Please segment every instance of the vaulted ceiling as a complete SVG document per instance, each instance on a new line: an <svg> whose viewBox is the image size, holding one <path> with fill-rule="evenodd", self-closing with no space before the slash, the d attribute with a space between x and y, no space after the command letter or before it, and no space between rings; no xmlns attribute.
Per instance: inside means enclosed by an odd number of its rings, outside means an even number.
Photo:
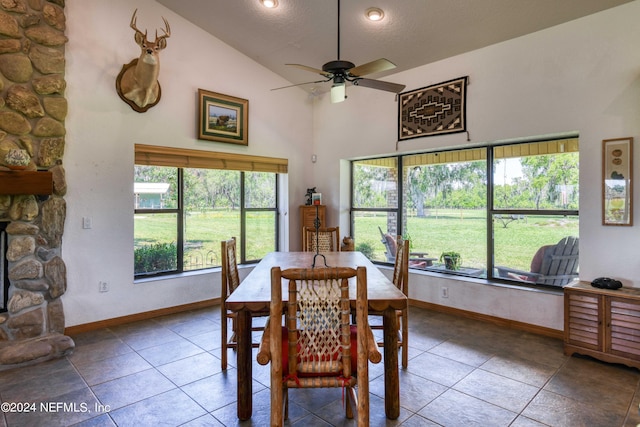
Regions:
<svg viewBox="0 0 640 427"><path fill-rule="evenodd" d="M267 9L257 0L156 0L191 22L294 84L321 80L322 76L284 64L295 63L319 69L327 62L337 59L347 60L358 66L383 57L396 64L396 69L366 76L371 78L384 80L384 76L430 63L544 29L632 1L628 0L373 0L342 0L340 7L340 57L338 58L338 0L279 0L277 8ZM365 11L371 7L378 7L384 11L384 18L377 22L367 21ZM330 83L300 85L310 93L326 91Z"/></svg>

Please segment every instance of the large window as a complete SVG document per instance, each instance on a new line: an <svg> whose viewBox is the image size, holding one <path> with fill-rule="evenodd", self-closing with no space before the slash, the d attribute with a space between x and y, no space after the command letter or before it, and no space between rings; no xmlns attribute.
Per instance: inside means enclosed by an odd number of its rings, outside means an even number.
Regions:
<svg viewBox="0 0 640 427"><path fill-rule="evenodd" d="M141 277L196 270L221 266L220 241L235 237L238 241L238 259L243 263L259 261L265 254L278 249L277 171L286 172L286 160L284 165L277 158L269 165L269 159L235 155L231 160L228 154L192 151L145 146L136 146L134 249L136 277ZM184 167L192 164L199 167ZM168 162L175 165L165 166Z"/></svg>
<svg viewBox="0 0 640 427"><path fill-rule="evenodd" d="M352 161L352 230L358 249L375 261L393 263L393 249L389 243L393 236L400 235L411 240L410 267L440 273L541 285L563 286L578 274L578 139L568 139L533 142Z"/></svg>

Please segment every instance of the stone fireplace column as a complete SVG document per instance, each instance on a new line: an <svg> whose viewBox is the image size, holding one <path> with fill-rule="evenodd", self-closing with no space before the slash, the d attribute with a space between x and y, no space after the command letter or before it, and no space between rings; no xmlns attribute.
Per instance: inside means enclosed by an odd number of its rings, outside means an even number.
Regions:
<svg viewBox="0 0 640 427"><path fill-rule="evenodd" d="M30 158L26 171L51 171L53 178L53 195L39 196L31 193L12 195L3 194L3 183L0 175L0 221L6 222L8 268L5 274L9 281L8 299L5 310L0 311L0 370L60 357L72 351L74 347L73 340L64 335L65 322L61 297L67 289L65 264L60 254L66 213L66 180L62 164L66 132L64 122L67 112L67 102L64 96L65 46L67 39L64 33L66 25L63 0L14 0L0 2L0 171L20 175L21 171L10 171L7 155L10 150L23 150Z"/></svg>

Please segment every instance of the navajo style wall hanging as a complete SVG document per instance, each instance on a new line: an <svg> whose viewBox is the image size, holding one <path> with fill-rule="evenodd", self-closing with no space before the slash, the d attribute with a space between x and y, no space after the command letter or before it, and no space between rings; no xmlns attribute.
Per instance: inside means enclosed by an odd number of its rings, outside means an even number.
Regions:
<svg viewBox="0 0 640 427"><path fill-rule="evenodd" d="M457 79L418 89L400 94L398 130L398 140L404 140L421 137L460 132L466 131L466 94L467 76Z"/></svg>

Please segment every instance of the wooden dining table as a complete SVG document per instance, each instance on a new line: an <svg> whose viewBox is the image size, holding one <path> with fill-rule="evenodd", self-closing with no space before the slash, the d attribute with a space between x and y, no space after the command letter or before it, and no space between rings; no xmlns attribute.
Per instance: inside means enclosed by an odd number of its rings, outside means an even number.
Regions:
<svg viewBox="0 0 640 427"><path fill-rule="evenodd" d="M364 266L367 270L368 309L382 314L383 320L385 401L385 411L387 419L397 419L400 411L398 364L398 331L396 311L407 307L407 298L371 261L360 252L328 252L317 255L312 252L273 252L266 255L228 298L226 302L227 309L237 312L236 327L237 349L237 415L240 420L246 420L252 417L252 343L251 339L252 313L269 311L271 300L271 268L277 266L283 269L311 267L315 261L315 268L332 267L353 267ZM355 309L356 283L352 282L349 289L352 309ZM287 299L287 292L283 292L283 300Z"/></svg>

